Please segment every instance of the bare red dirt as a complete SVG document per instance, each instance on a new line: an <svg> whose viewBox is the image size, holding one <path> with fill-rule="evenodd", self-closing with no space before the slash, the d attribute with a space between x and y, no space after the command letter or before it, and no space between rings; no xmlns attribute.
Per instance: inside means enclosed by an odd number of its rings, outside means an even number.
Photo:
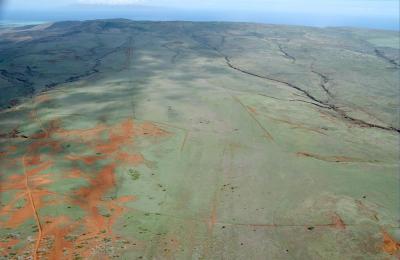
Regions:
<svg viewBox="0 0 400 260"><path fill-rule="evenodd" d="M383 238L383 242L382 249L383 251L391 255L398 255L400 250L400 243L392 238L386 231L382 231Z"/></svg>
<svg viewBox="0 0 400 260"><path fill-rule="evenodd" d="M63 259L71 259L75 257L86 257L107 258L105 243L112 243L119 238L113 234L113 226L124 211L123 203L135 200L135 196L127 196L119 198L106 198L106 195L114 189L116 184L116 169L123 164L138 165L146 161L140 153L125 151L124 147L130 148L139 136L157 137L166 136L167 132L150 123L136 124L130 118L114 125L99 124L93 128L69 130L62 128L62 123L58 120L51 121L45 127L40 121L41 131L31 136L24 147L23 157L9 159L18 162L23 169L23 175L16 173L5 179L0 188L0 192L11 191L16 191L15 198L4 207L0 209L0 216L8 216L7 221L1 224L7 227L16 228L30 219L35 219L37 226L37 235L34 247L29 244L18 253L29 251L34 258ZM85 212L85 217L78 222L65 215L52 217L40 215L40 210L47 206L60 204L78 207ZM69 178L85 179L90 184L77 189L69 194L57 194L46 189L46 185ZM67 154L63 145L67 143L84 145L96 155ZM53 172L58 163L63 163L70 166L60 177ZM19 199L25 199L25 204L19 208L14 207ZM19 243L18 238L4 243L12 245ZM79 166L80 161L90 169L82 170ZM10 156L8 152L3 152L2 157ZM36 120L38 116L34 112L31 117ZM2 253L8 254L9 249ZM73 236L75 239L66 239Z"/></svg>
<svg viewBox="0 0 400 260"><path fill-rule="evenodd" d="M345 229L346 227L346 225L342 219L339 215L335 213L332 217L332 224L335 228L340 229Z"/></svg>

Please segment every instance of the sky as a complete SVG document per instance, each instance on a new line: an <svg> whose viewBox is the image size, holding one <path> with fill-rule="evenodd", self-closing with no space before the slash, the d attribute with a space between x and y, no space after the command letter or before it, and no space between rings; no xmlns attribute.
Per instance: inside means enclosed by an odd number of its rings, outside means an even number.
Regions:
<svg viewBox="0 0 400 260"><path fill-rule="evenodd" d="M399 0L3 0L0 13L0 17L4 20L41 20L45 21L94 19L111 18L124 18L140 20L166 20L221 21L238 21L285 24L292 24L318 26L341 26L364 27L399 30Z"/></svg>

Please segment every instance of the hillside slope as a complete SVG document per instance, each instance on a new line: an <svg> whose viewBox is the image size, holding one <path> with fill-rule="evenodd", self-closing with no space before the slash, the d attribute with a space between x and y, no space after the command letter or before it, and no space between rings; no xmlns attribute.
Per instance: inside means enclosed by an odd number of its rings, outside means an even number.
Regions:
<svg viewBox="0 0 400 260"><path fill-rule="evenodd" d="M399 175L399 53L397 32L343 28L317 28L237 23L139 22L119 19L76 22L65 22L0 29L0 231L1 255L6 259L31 256L41 259L100 259L104 258L141 259L394 259L399 256Z"/></svg>

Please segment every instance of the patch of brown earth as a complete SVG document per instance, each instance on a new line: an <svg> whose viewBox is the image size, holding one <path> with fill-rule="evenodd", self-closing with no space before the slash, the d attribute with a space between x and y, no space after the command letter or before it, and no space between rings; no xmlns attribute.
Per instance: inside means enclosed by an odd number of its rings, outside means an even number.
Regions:
<svg viewBox="0 0 400 260"><path fill-rule="evenodd" d="M398 254L400 250L400 243L390 236L390 234L385 231L382 231L383 239L383 241L382 250L387 253L391 255L398 255Z"/></svg>
<svg viewBox="0 0 400 260"><path fill-rule="evenodd" d="M332 217L332 226L338 229L345 229L346 227L346 225L342 219L339 215L335 213Z"/></svg>
<svg viewBox="0 0 400 260"><path fill-rule="evenodd" d="M121 204L134 200L135 196L127 196L120 198L106 199L106 195L114 189L116 184L115 173L118 166L126 164L138 165L145 161L141 153L130 153L123 150L123 146L133 146L136 136L150 136L154 137L165 136L167 132L150 123L139 124L135 125L132 119L128 119L111 126L100 124L93 128L68 130L62 128L59 120L50 121L45 127L38 119L36 113L32 113L32 118L38 122L43 129L29 138L23 157L14 160L20 160L24 170L24 175L13 174L4 181L0 188L0 192L11 191L17 191L16 198L22 199L26 201L23 207L15 209L16 199L0 209L0 216L6 216L8 220L0 224L8 227L15 228L32 218L36 218L38 230L36 242L32 252L31 244L19 251L28 250L34 259L41 258L57 259L79 257L94 257L98 259L108 256L107 250L118 237L112 233L112 227L125 209ZM61 162L71 166L67 171L64 178L73 178L86 179L90 185L78 189L70 194L59 194L46 190L46 185L62 180L51 172L53 165ZM74 205L82 209L87 215L80 221L75 221L66 216L47 217L38 215L41 208L51 205ZM98 155L81 155L77 154L62 156L63 145L72 143L83 145ZM77 162L84 162L90 169L83 171L76 166L78 166ZM65 239L69 236L75 236L75 241ZM99 170L98 161L103 162ZM10 250L6 250L2 253L7 254ZM6 158L8 153L3 153Z"/></svg>
<svg viewBox="0 0 400 260"><path fill-rule="evenodd" d="M105 159L105 156L96 156L98 155L92 156L82 156L72 155L68 155L65 157L69 160L74 161L81 161L88 165L92 165L99 160L104 159Z"/></svg>
<svg viewBox="0 0 400 260"><path fill-rule="evenodd" d="M258 114L257 110L253 107L251 106L247 106L248 111L253 114L255 115L259 115Z"/></svg>

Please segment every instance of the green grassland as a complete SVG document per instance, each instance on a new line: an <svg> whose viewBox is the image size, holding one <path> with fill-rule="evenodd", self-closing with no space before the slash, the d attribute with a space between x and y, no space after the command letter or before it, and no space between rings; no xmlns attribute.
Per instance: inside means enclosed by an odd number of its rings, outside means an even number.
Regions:
<svg viewBox="0 0 400 260"><path fill-rule="evenodd" d="M62 136L59 129L39 142L57 142L61 147L45 146L35 151L42 161L49 160L53 165L37 175L52 181L40 183L27 179L27 186L10 188L0 184L0 206L10 205L17 193L29 187L35 204L35 192L48 191L37 208L38 218L35 223L34 214L18 226L6 227L10 216L31 202L27 199L16 202L13 209L0 215L0 241L5 248L0 252L4 259L17 259L18 254L44 256L52 248L43 242L34 250L38 237L35 225L41 224L43 240L50 229L46 229L46 219L64 216L74 222L81 222L88 213L76 200L85 200L78 191L89 186L102 170L113 162L116 153L140 154L144 159L142 163L116 161L114 185L105 190L99 202L98 210L106 219L112 217L118 206L108 207L107 201L129 196L136 199L118 203L124 210L113 222L102 246L84 256L77 253L85 244L75 245L61 257L68 259L113 257L128 259L394 259L399 256L399 174L399 65L398 32L341 28L317 28L237 23L135 22L125 20L81 21L0 29L0 135L0 182L6 183L15 176L25 175L24 157L31 156L36 134L49 131L52 122L58 121L64 132L104 127L109 129L127 120L142 128L110 155L103 155L91 147L93 142L109 140L116 130L85 135ZM87 178L65 178L74 168L87 173ZM93 164L67 159L73 156L95 156ZM150 124L166 134L147 134L146 124ZM79 236L88 231L81 227L70 232L67 236ZM16 236L18 243L6 247Z"/></svg>

